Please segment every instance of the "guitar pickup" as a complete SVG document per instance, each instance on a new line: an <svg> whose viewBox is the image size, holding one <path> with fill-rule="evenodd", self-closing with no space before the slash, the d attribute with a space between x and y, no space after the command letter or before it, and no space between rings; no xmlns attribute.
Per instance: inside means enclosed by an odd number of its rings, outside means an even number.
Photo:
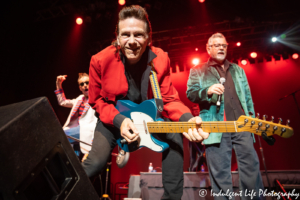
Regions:
<svg viewBox="0 0 300 200"><path fill-rule="evenodd" d="M148 133L147 128L147 126L145 120L143 120L143 123L146 135Z"/></svg>

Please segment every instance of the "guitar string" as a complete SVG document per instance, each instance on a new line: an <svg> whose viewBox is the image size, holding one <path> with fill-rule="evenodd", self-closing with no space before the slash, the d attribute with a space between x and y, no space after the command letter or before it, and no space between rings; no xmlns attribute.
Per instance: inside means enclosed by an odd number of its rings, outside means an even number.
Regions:
<svg viewBox="0 0 300 200"><path fill-rule="evenodd" d="M148 125L148 129L154 129L156 131L157 131L156 129L161 129L160 133L161 132L165 131L165 129L180 129L178 130L185 128L196 128L187 125L179 126L181 125L176 125L172 127L167 126L165 127L160 127L156 125L155 127L152 127ZM252 125L254 126L248 125L247 125L242 128L244 132L245 131L250 131L254 129L255 129L255 131L260 127L257 125ZM277 132L277 133L281 133L280 129L278 129L273 133L274 129L273 131L272 127L271 127L266 130L262 129L266 127L261 127L263 128L258 130L260 131L264 131L269 132L271 131L273 134ZM230 129L235 130L233 131L234 132L236 132L235 129L235 127L221 126L219 124L219 128L225 128L229 129L227 132L232 132ZM212 130L217 128L213 128L202 126L200 127L203 129ZM143 127L145 126L142 124L135 124L138 128Z"/></svg>

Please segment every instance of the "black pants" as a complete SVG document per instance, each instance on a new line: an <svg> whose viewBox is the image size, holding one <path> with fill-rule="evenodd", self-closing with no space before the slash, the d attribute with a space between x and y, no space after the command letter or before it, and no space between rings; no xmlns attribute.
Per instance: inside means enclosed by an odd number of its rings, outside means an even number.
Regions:
<svg viewBox="0 0 300 200"><path fill-rule="evenodd" d="M201 165L205 165L203 164L206 163L205 159L203 153L204 155L205 150L204 145L200 144L202 143L193 142L189 141L189 147L190 163L189 172L194 172L201 171Z"/></svg>
<svg viewBox="0 0 300 200"><path fill-rule="evenodd" d="M239 188L242 193L241 199L251 199L251 195L248 193L252 191L256 193L256 196L253 195L253 200L262 199L265 197L259 196L259 192L264 189L261 176L258 156L254 148L252 134L248 132L241 132L239 133L223 133L220 145L218 144L206 145L206 157L208 165L210 178L211 182L212 191L216 194L221 191L221 193L232 192L233 190L232 180L231 173L231 163L232 149L234 149L237 158L239 177ZM225 199L230 199L230 196L216 196L213 198L218 200ZM234 196L231 198L234 200Z"/></svg>
<svg viewBox="0 0 300 200"><path fill-rule="evenodd" d="M167 134L159 134L161 140L166 141L169 145L171 147L164 151L162 157L162 178L164 190L164 195L161 199L180 200L183 193L183 149L182 134L177 134L169 133ZM98 122L95 130L93 143L92 148L87 158L83 163L83 167L88 176L90 177L102 171L111 155L112 151L117 144L115 139L118 139L120 135L120 129L106 125L99 121Z"/></svg>

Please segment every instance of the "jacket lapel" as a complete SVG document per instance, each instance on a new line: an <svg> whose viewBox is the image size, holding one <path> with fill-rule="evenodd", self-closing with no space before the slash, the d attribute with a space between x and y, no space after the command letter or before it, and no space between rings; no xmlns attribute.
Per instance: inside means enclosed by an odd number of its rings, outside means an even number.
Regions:
<svg viewBox="0 0 300 200"><path fill-rule="evenodd" d="M71 120L73 118L78 110L80 105L82 101L83 100L78 100L73 110L72 111Z"/></svg>
<svg viewBox="0 0 300 200"><path fill-rule="evenodd" d="M214 67L210 66L208 66L208 71L217 78L218 81L220 78L220 76L218 72Z"/></svg>
<svg viewBox="0 0 300 200"><path fill-rule="evenodd" d="M238 96L240 97L240 94L241 90L239 86L240 86L238 77L237 77L238 75L236 71L235 69L234 71L234 67L232 64L229 68L229 70L231 74L235 87L236 91Z"/></svg>
<svg viewBox="0 0 300 200"><path fill-rule="evenodd" d="M90 107L91 106L87 103L85 103L84 111L83 112L81 116L82 118L84 116Z"/></svg>

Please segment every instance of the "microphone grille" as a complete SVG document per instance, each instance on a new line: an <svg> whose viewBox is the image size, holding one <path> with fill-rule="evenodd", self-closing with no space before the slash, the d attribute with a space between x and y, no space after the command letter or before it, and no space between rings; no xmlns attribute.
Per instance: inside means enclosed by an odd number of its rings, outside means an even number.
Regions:
<svg viewBox="0 0 300 200"><path fill-rule="evenodd" d="M225 83L226 79L223 77L221 77L219 81L220 81L221 84Z"/></svg>

